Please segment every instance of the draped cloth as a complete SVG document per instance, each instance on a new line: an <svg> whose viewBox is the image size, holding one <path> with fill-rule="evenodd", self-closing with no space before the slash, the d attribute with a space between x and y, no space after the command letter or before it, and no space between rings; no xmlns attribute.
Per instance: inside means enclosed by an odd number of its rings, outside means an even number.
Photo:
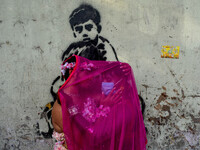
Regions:
<svg viewBox="0 0 200 150"><path fill-rule="evenodd" d="M64 62L75 59L76 65L69 77L58 91L58 96L61 102L63 122L63 130L67 144L69 150L145 150L147 141L145 129L136 86L133 74L129 65L124 63L128 67L130 68L130 72L127 76L120 67L123 63L112 61L92 61L82 57L74 55ZM115 98L117 94L119 98ZM119 89L121 92L119 95Z"/></svg>

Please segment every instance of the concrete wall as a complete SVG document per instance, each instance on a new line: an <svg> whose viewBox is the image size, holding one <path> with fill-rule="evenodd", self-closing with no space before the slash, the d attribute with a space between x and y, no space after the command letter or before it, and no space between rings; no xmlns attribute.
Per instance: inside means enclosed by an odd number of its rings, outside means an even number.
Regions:
<svg viewBox="0 0 200 150"><path fill-rule="evenodd" d="M145 119L145 124L148 130L148 150L179 150L191 150L200 149L200 82L199 78L200 70L200 41L200 1L196 0L153 0L149 1L133 0L84 0L99 10L102 21L102 30L101 34L109 40L115 48L120 60L130 63L133 68L139 92L145 100L146 104ZM74 39L71 29L68 22L68 17L73 10L80 5L83 1L79 0L74 1L66 0L59 0L55 1L47 0L0 0L0 85L0 149L45 150L52 149L53 143L52 139L46 139L38 133L48 130L47 124L44 119L40 119L40 116L46 103L53 101L49 91L52 81L58 74L61 61L60 57L62 53ZM180 55L178 59L161 58L161 50L163 45L180 46ZM39 123L39 128L35 126Z"/></svg>

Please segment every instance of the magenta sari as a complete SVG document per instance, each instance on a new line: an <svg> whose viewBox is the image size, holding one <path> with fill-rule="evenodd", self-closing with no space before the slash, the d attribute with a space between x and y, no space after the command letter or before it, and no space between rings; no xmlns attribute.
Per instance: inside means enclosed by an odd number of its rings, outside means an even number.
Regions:
<svg viewBox="0 0 200 150"><path fill-rule="evenodd" d="M120 68L121 62L97 61L92 61L79 56L71 56L76 58L76 65L70 76L59 90L58 95L61 102L63 121L63 130L67 144L69 150L145 150L147 141L145 129L141 112L137 90L132 71L131 70L129 75L124 75L124 72ZM69 58L67 61L73 58ZM128 67L132 68L127 64Z"/></svg>

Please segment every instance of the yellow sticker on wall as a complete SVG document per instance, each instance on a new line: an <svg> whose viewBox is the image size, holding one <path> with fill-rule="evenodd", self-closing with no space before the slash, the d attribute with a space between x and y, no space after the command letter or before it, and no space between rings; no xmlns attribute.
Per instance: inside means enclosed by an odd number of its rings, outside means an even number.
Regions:
<svg viewBox="0 0 200 150"><path fill-rule="evenodd" d="M178 59L179 57L179 51L180 47L179 46L173 47L175 46L162 46L162 51L161 49L162 55L161 53L161 58L174 58Z"/></svg>

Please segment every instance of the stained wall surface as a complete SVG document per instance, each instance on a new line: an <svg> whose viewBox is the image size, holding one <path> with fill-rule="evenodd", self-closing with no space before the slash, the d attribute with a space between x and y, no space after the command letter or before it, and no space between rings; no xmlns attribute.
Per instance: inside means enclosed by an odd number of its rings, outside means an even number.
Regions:
<svg viewBox="0 0 200 150"><path fill-rule="evenodd" d="M75 41L71 28L68 21L70 13L84 1L99 10L101 17L101 22L102 28L101 35L109 40L112 44L116 51L120 61L127 62L132 66L134 72L139 94L145 99L146 105L144 120L147 130L148 141L147 150L195 150L200 149L200 82L199 78L200 72L200 33L200 1L196 0L191 1L183 0L153 0L149 1L139 0L79 0L74 1L66 0L59 0L55 1L47 0L0 0L0 62L1 66L0 73L0 149L7 150L17 149L28 150L46 150L53 149L53 140L50 138L44 138L41 132L48 132L48 127L47 120L41 117L45 105L53 100L50 94L51 83L59 73L59 67L62 62L61 55L71 43ZM180 47L179 59L161 58L161 48L166 45Z"/></svg>

